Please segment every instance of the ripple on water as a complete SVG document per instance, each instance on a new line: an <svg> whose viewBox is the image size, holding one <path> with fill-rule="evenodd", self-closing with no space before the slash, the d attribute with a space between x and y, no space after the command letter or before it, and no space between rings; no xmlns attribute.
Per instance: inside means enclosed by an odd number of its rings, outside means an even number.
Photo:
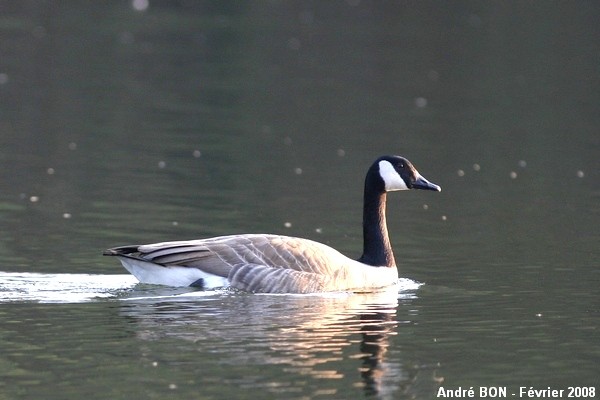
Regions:
<svg viewBox="0 0 600 400"><path fill-rule="evenodd" d="M73 274L56 274L0 272L0 302L33 302L56 303L73 303L91 301L101 298L113 297L120 291L133 288L137 284L137 280L132 276L124 274L113 275Z"/></svg>

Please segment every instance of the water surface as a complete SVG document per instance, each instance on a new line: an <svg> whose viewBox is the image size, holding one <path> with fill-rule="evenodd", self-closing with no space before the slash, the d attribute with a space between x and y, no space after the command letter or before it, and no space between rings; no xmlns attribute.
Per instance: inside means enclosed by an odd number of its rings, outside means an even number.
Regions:
<svg viewBox="0 0 600 400"><path fill-rule="evenodd" d="M599 258L599 76L598 5L594 2L563 3L425 2L194 2L182 3L132 2L79 4L0 1L0 337L0 398L47 398L433 398L437 388L505 386L516 394L519 387L598 386ZM206 292L138 285L113 258L101 257L102 250L116 245L256 232L287 234L322 241L355 258L361 251L362 184L365 171L377 156L390 153L405 155L430 180L442 186L443 191L390 193L387 220L401 276L414 284L384 298L369 296L261 296L224 291Z"/></svg>

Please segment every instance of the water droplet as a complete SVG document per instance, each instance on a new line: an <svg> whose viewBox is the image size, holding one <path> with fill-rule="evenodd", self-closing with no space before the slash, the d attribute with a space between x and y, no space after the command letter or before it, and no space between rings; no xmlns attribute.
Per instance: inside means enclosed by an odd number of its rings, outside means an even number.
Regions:
<svg viewBox="0 0 600 400"><path fill-rule="evenodd" d="M424 210L428 210L429 208L430 207L426 204L423 204L423 208Z"/></svg>
<svg viewBox="0 0 600 400"><path fill-rule="evenodd" d="M55 169L50 167L51 168L48 168L46 172L47 172L48 175L54 175L55 173Z"/></svg>
<svg viewBox="0 0 600 400"><path fill-rule="evenodd" d="M422 97L419 97L415 99L415 103L416 107L421 108L422 108L426 107L428 102L426 98Z"/></svg>
<svg viewBox="0 0 600 400"><path fill-rule="evenodd" d="M472 27L476 28L480 27L480 26L482 22L481 18L477 15L475 14L471 14L468 19L469 23Z"/></svg>
<svg viewBox="0 0 600 400"><path fill-rule="evenodd" d="M39 201L39 196L30 196L30 199L29 197L30 202L35 203Z"/></svg>
<svg viewBox="0 0 600 400"><path fill-rule="evenodd" d="M522 160L518 161L518 166L522 168L525 168L527 166L527 162L525 160Z"/></svg>
<svg viewBox="0 0 600 400"><path fill-rule="evenodd" d="M315 232L321 234L322 232L322 228L317 228L316 227Z"/></svg>
<svg viewBox="0 0 600 400"><path fill-rule="evenodd" d="M178 226L179 223L177 221L173 221L172 224L174 226Z"/></svg>
<svg viewBox="0 0 600 400"><path fill-rule="evenodd" d="M517 173L515 171L511 171L510 174L510 178L512 179L516 179L517 177Z"/></svg>
<svg viewBox="0 0 600 400"><path fill-rule="evenodd" d="M284 227L289 228L293 227L292 226L292 223L290 222L285 222L284 225Z"/></svg>
<svg viewBox="0 0 600 400"><path fill-rule="evenodd" d="M302 168L298 168L300 167L294 169L294 173L297 175L301 175L303 172Z"/></svg>
<svg viewBox="0 0 600 400"><path fill-rule="evenodd" d="M196 149L197 150L194 150L192 154L194 158L200 158L202 154L201 151Z"/></svg>
<svg viewBox="0 0 600 400"><path fill-rule="evenodd" d="M585 176L584 172L582 170L578 170L577 173L577 177L582 178Z"/></svg>
<svg viewBox="0 0 600 400"><path fill-rule="evenodd" d="M37 26L33 28L32 32L33 36L37 39L41 39L45 37L46 35L46 29L42 26Z"/></svg>
<svg viewBox="0 0 600 400"><path fill-rule="evenodd" d="M463 177L465 174L464 170L460 169L457 171L457 175L460 177Z"/></svg>
<svg viewBox="0 0 600 400"><path fill-rule="evenodd" d="M301 46L301 43L299 39L297 38L290 38L288 41L288 48L292 50L299 50Z"/></svg>
<svg viewBox="0 0 600 400"><path fill-rule="evenodd" d="M473 170L478 172L479 170L480 172L481 168L479 164L475 163L474 165L473 163Z"/></svg>
<svg viewBox="0 0 600 400"><path fill-rule="evenodd" d="M442 215L442 217L441 217L443 221L446 221L447 220L447 216L446 215Z"/></svg>
<svg viewBox="0 0 600 400"><path fill-rule="evenodd" d="M311 25L314 21L314 16L312 12L310 11L304 11L299 14L299 21L304 24L309 25Z"/></svg>
<svg viewBox="0 0 600 400"><path fill-rule="evenodd" d="M144 11L148 9L149 5L149 1L147 0L132 0L132 3L131 3L134 10L139 11Z"/></svg>
<svg viewBox="0 0 600 400"><path fill-rule="evenodd" d="M430 80L433 81L437 81L439 78L439 74L438 72L434 70L430 70L427 75Z"/></svg>
<svg viewBox="0 0 600 400"><path fill-rule="evenodd" d="M120 33L119 38L119 42L124 45L131 45L134 41L135 40L134 35L130 32L125 31L125 32Z"/></svg>
<svg viewBox="0 0 600 400"><path fill-rule="evenodd" d="M177 389L177 385L173 383L169 384L168 388L172 390L173 390Z"/></svg>
<svg viewBox="0 0 600 400"><path fill-rule="evenodd" d="M77 149L77 144L74 142L70 142L68 145L68 149L73 151Z"/></svg>
<svg viewBox="0 0 600 400"><path fill-rule="evenodd" d="M160 169L164 169L166 166L166 162L164 161L159 161L158 164L158 168Z"/></svg>
<svg viewBox="0 0 600 400"><path fill-rule="evenodd" d="M346 153L345 150L341 149L338 149L337 151L337 155L340 157L344 157Z"/></svg>
<svg viewBox="0 0 600 400"><path fill-rule="evenodd" d="M69 219L73 216L72 215L71 213L64 212L66 213L62 213L64 214L62 215L64 219Z"/></svg>

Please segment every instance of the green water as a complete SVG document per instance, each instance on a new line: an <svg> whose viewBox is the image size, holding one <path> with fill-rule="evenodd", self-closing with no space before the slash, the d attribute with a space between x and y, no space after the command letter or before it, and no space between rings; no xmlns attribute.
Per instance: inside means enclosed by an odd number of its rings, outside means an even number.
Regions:
<svg viewBox="0 0 600 400"><path fill-rule="evenodd" d="M399 2L229 2L149 3L147 9L136 11L131 2L75 4L32 2L0 2L0 295L0 399L61 398L289 398L435 398L438 388L504 387L518 399L520 388L598 387L599 344L599 197L600 58L597 3ZM115 260L100 256L103 249L117 245L255 232L288 234L322 241L353 257L361 252L362 181L367 167L378 155L403 154L429 179L443 187L442 193L414 192L389 194L388 225L401 276L410 279L409 288L390 298L261 296L226 292L190 293L186 290L136 285L125 274Z"/></svg>

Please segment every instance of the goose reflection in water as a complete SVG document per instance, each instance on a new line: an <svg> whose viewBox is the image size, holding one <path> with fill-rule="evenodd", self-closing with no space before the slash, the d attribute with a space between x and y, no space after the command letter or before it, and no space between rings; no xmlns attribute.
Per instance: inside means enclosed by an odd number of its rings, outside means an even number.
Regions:
<svg viewBox="0 0 600 400"><path fill-rule="evenodd" d="M390 351L390 339L400 328L396 313L401 300L403 307L409 306L414 292L399 295L397 290L370 294L290 295L253 295L238 293L193 292L174 296L153 296L132 298L122 303L121 313L135 324L137 336L145 340L156 340L176 338L190 342L190 350L202 367L211 362L235 370L234 375L247 375L243 385L280 393L288 390L296 395L300 392L341 395L363 391L366 395L384 398L396 398L431 397L439 385L440 379L435 377L435 368L421 362L402 363L397 351ZM154 362L150 353L148 362Z"/></svg>
<svg viewBox="0 0 600 400"><path fill-rule="evenodd" d="M396 334L399 325L396 319L396 313L381 312L386 310L375 309L360 314L362 339L360 343L360 350L362 354L362 367L360 368L365 394L370 395L378 395L383 398L432 398L439 385L443 382L443 378L435 375L437 365L433 367L424 365L403 365L399 362L391 362L386 359L386 354L389 347L389 336ZM389 382L396 382L390 386Z"/></svg>

